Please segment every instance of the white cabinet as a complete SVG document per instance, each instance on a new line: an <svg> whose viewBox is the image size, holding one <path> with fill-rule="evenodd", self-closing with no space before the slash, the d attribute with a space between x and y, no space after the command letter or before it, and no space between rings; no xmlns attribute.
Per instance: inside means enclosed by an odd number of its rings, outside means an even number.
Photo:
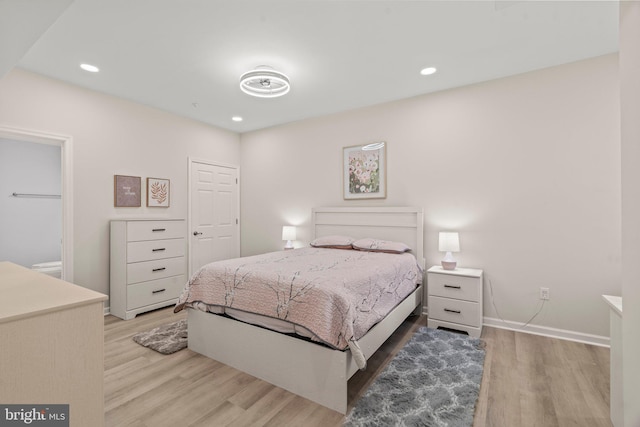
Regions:
<svg viewBox="0 0 640 427"><path fill-rule="evenodd" d="M140 313L173 304L175 303L186 282L186 267L185 246L186 227L185 220L111 220L110 279L110 313L125 320L131 319Z"/></svg>
<svg viewBox="0 0 640 427"><path fill-rule="evenodd" d="M615 296L603 295L603 297L610 307L610 417L613 427L624 427L623 383L623 356L622 351L623 347L622 336L622 316L623 314L622 297Z"/></svg>
<svg viewBox="0 0 640 427"><path fill-rule="evenodd" d="M0 262L0 403L4 405L17 404L27 410L35 405L69 404L69 427L104 426L104 315L103 302L107 299L106 295L42 274L8 262ZM20 421L4 423L0 420L0 425L28 425ZM59 424L53 421L40 423L35 421L32 426Z"/></svg>
<svg viewBox="0 0 640 427"><path fill-rule="evenodd" d="M427 272L428 300L428 327L433 328L441 327L464 331L474 337L479 337L482 329L483 307L483 271L478 269L460 268L453 270L445 270L439 266L433 266Z"/></svg>

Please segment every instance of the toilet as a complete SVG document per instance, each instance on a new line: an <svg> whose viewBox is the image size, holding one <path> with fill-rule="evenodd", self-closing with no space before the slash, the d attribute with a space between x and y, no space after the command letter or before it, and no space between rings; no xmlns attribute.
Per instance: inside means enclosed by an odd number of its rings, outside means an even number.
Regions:
<svg viewBox="0 0 640 427"><path fill-rule="evenodd" d="M50 262L40 263L32 265L31 269L35 271L49 275L56 278L61 279L62 273L62 265L61 261Z"/></svg>

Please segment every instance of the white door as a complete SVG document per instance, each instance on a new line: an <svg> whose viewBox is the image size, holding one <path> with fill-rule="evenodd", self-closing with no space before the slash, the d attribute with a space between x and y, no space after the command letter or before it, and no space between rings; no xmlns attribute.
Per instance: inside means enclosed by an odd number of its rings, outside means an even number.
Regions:
<svg viewBox="0 0 640 427"><path fill-rule="evenodd" d="M206 264L215 261L239 257L239 218L238 171L236 167L226 166L191 160L190 165L190 240L190 275Z"/></svg>

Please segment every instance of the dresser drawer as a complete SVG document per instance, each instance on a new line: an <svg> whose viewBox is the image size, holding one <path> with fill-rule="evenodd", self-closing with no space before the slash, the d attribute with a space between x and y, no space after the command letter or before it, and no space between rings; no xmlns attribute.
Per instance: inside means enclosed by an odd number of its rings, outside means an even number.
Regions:
<svg viewBox="0 0 640 427"><path fill-rule="evenodd" d="M135 263L127 264L127 284L140 283L138 282L149 281L172 276L181 275L185 275L185 257L177 257L158 260Z"/></svg>
<svg viewBox="0 0 640 427"><path fill-rule="evenodd" d="M184 221L130 221L127 225L127 242L162 239L184 238L186 235L186 225Z"/></svg>
<svg viewBox="0 0 640 427"><path fill-rule="evenodd" d="M154 304L173 299L177 299L185 285L186 279L185 275L171 277L127 286L127 310L131 310L149 305Z"/></svg>
<svg viewBox="0 0 640 427"><path fill-rule="evenodd" d="M431 295L477 302L480 299L479 292L482 287L479 284L480 278L450 275L444 274L428 273L428 294Z"/></svg>
<svg viewBox="0 0 640 427"><path fill-rule="evenodd" d="M127 243L127 262L129 263L154 260L184 256L185 252L185 238L180 238L178 239L171 239L131 242Z"/></svg>
<svg viewBox="0 0 640 427"><path fill-rule="evenodd" d="M428 299L428 306L429 318L477 327L481 326L480 315L480 308L478 303L471 302L438 297L430 295Z"/></svg>

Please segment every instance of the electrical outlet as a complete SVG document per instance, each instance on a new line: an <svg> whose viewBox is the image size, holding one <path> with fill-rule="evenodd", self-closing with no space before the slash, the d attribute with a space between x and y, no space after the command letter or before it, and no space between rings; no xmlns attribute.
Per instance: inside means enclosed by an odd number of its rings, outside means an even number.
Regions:
<svg viewBox="0 0 640 427"><path fill-rule="evenodd" d="M549 288L541 287L540 290L540 299L543 300L548 300L550 299Z"/></svg>

